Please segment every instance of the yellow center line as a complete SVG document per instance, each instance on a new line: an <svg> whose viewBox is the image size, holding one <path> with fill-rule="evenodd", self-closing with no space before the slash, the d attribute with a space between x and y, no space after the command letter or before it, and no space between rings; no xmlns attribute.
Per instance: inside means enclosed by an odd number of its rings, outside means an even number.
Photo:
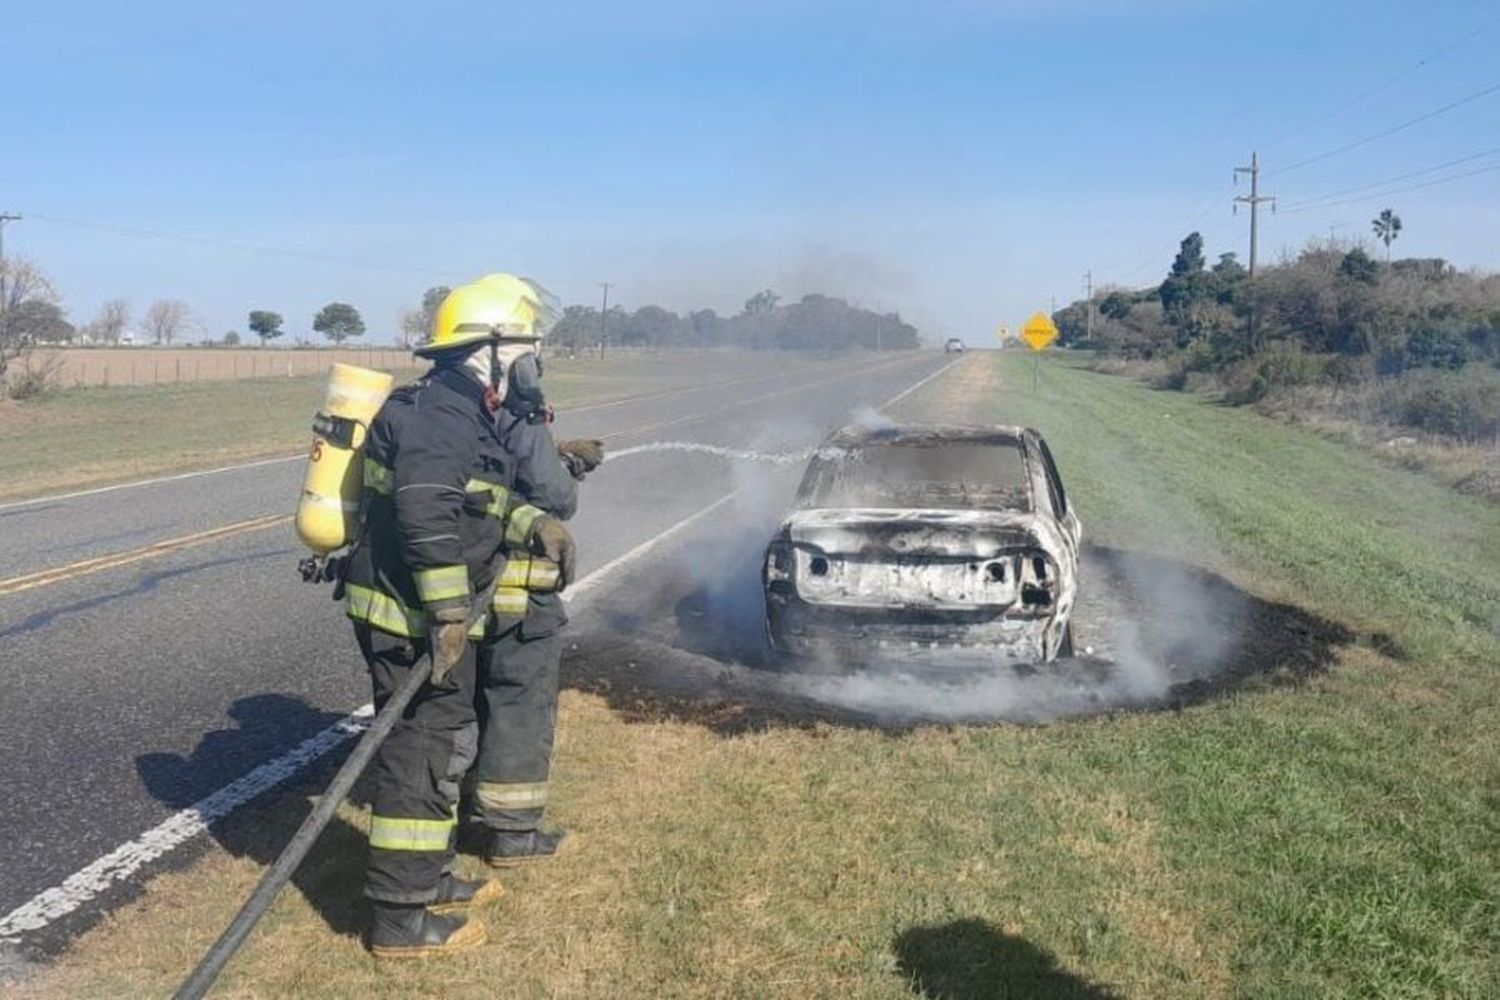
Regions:
<svg viewBox="0 0 1500 1000"><path fill-rule="evenodd" d="M139 548L0 580L0 597L169 554L209 542L290 522L294 515L278 514L264 516L158 542Z"/></svg>

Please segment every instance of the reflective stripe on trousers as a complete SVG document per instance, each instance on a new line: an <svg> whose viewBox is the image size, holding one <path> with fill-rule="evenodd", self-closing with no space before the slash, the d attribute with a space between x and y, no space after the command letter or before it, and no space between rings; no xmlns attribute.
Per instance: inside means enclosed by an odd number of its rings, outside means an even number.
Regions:
<svg viewBox="0 0 1500 1000"><path fill-rule="evenodd" d="M481 806L488 810L497 810L540 809L545 807L547 800L548 782L510 783L502 783L479 781L474 793Z"/></svg>
<svg viewBox="0 0 1500 1000"><path fill-rule="evenodd" d="M368 842L372 848L401 851L446 851L456 823L455 819L437 820L402 818L373 815Z"/></svg>

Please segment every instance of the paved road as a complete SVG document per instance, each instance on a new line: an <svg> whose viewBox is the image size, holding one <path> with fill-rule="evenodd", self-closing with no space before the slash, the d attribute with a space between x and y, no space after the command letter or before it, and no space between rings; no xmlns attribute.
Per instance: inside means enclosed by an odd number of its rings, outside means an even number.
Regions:
<svg viewBox="0 0 1500 1000"><path fill-rule="evenodd" d="M0 661L11 678L0 711L0 918L132 838L323 729L368 699L368 684L339 609L322 589L301 584L293 570L301 549L285 521L200 541L168 553L7 592L3 581L289 511L303 470L294 459L53 500L0 506ZM893 358L855 357L813 370L589 408L560 417L559 436L602 436L616 449L651 441L678 440L757 448L806 447L862 409L877 407L946 366L947 358L926 352ZM599 570L745 484L743 467L700 455L667 453L627 457L590 477L576 526L585 574ZM133 890L129 881L20 941L24 952L46 954ZM712 532L711 515L686 530Z"/></svg>

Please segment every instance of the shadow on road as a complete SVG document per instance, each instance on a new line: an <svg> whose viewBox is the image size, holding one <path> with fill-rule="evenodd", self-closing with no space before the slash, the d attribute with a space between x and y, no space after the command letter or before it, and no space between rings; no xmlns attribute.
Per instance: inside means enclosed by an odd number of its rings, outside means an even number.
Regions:
<svg viewBox="0 0 1500 1000"><path fill-rule="evenodd" d="M242 697L228 709L237 726L205 734L191 754L151 753L137 757L136 768L146 788L160 801L174 808L185 808L343 717L314 708L297 698L277 694ZM341 749L210 826L210 834L234 857L249 857L264 867L273 863L312 807L308 797L319 794L346 753ZM335 816L295 875L292 882L336 934L357 935L365 926L360 890L366 851L365 833ZM362 781L351 796L356 802L368 800Z"/></svg>
<svg viewBox="0 0 1500 1000"><path fill-rule="evenodd" d="M273 557L284 558L289 550L283 549L265 550L209 560L182 567L143 575L131 586L122 590L96 595L71 603L33 613L18 623L0 631L0 639L34 631L50 626L59 618L97 608L117 601L151 592L167 581L217 567L244 564Z"/></svg>
<svg viewBox="0 0 1500 1000"><path fill-rule="evenodd" d="M1116 1000L1120 994L1061 969L1054 955L1022 938L1003 932L984 921L970 918L933 926L912 927L898 936L895 943L899 972L905 977L913 993L930 1000L1090 1000Z"/></svg>

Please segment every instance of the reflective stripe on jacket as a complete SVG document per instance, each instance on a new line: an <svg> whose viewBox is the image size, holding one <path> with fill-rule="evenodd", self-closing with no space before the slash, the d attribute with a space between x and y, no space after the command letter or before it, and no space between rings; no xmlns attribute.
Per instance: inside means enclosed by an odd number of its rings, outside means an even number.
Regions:
<svg viewBox="0 0 1500 1000"><path fill-rule="evenodd" d="M524 545L541 510L527 503L512 489L517 463L507 452L502 436L483 405L483 386L462 368L438 367L418 381L394 391L371 423L362 464L362 520L345 576L348 616L386 632L409 637L424 635L430 613L457 607L478 613L480 632L489 609L474 606L504 569L506 549Z"/></svg>

